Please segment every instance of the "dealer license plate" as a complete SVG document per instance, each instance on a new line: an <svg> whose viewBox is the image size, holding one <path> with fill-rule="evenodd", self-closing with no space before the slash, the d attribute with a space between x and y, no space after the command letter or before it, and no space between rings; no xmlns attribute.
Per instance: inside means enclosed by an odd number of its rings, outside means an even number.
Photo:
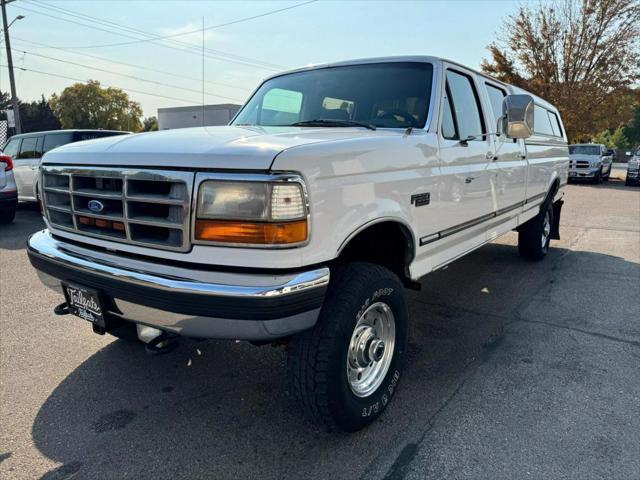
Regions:
<svg viewBox="0 0 640 480"><path fill-rule="evenodd" d="M98 291L94 289L82 286L62 283L62 285L70 313L100 326L104 326L104 318L102 305L100 300L100 296Z"/></svg>

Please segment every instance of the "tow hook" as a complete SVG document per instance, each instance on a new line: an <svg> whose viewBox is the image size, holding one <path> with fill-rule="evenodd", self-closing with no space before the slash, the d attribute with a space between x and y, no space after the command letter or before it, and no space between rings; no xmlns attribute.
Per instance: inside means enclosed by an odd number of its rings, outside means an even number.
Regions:
<svg viewBox="0 0 640 480"><path fill-rule="evenodd" d="M59 316L66 315L70 314L69 308L67 303L63 302L54 308L54 314Z"/></svg>
<svg viewBox="0 0 640 480"><path fill-rule="evenodd" d="M178 335L167 332L163 332L145 344L145 349L148 354L153 355L160 355L171 352L178 347Z"/></svg>

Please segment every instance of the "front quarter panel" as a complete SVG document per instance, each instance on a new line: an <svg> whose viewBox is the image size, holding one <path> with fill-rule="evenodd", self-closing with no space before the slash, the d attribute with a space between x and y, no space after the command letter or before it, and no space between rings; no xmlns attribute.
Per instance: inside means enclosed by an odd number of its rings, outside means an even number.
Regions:
<svg viewBox="0 0 640 480"><path fill-rule="evenodd" d="M408 135L402 133L334 142L326 144L293 148L285 151L277 157L272 168L277 171L299 171L307 182L311 215L311 232L309 244L302 249L303 264L315 264L335 258L348 239L369 224L387 220L396 221L408 227L416 246L418 233L411 228L419 215L429 215L429 205L417 208L411 204L411 196L420 193L430 193L435 197L438 165L436 136L423 131L414 132Z"/></svg>

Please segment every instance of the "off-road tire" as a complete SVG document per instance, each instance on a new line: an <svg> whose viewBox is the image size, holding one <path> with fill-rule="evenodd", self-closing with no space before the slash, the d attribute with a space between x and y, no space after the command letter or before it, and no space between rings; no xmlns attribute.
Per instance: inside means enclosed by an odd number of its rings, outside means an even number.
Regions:
<svg viewBox="0 0 640 480"><path fill-rule="evenodd" d="M408 340L408 317L404 287L396 275L382 266L367 263L355 262L332 268L331 280L319 318L314 328L293 337L289 343L287 362L289 389L311 421L327 430L356 431L365 427L382 414L395 393L400 379ZM383 302L392 310L395 323L395 343L389 368L380 385L364 398L354 395L347 376L347 356L352 335L361 313L376 302Z"/></svg>
<svg viewBox="0 0 640 480"><path fill-rule="evenodd" d="M524 258L528 260L537 261L542 260L547 254L551 237L551 228L546 236L546 240L543 244L542 238L545 225L545 218L547 214L550 228L553 225L554 217L552 205L550 201L546 201L541 208L538 215L523 225L518 229L518 246L519 254Z"/></svg>

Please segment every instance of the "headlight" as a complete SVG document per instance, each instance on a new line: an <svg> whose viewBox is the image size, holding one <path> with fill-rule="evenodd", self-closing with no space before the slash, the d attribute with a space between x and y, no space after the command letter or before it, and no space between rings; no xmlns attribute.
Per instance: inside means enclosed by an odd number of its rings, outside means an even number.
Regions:
<svg viewBox="0 0 640 480"><path fill-rule="evenodd" d="M282 176L273 181L253 181L217 179L205 180L199 186L194 233L195 240L220 244L235 244L247 246L290 246L302 244L308 240L307 202L302 180L297 177Z"/></svg>

